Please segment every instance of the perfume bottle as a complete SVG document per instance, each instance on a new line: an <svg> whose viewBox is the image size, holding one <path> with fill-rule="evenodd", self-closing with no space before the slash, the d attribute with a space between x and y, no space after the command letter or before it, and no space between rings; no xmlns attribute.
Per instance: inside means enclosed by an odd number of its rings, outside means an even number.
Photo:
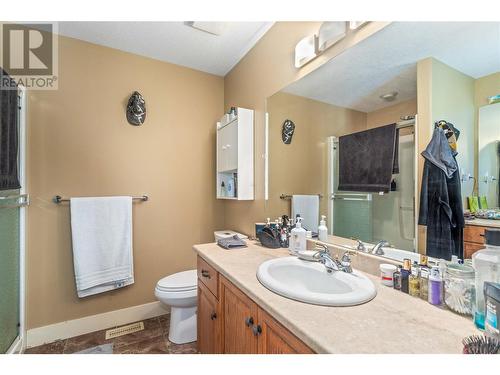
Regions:
<svg viewBox="0 0 500 375"><path fill-rule="evenodd" d="M405 293L409 293L409 279L411 272L411 260L409 259L404 259L403 267L401 271L401 291Z"/></svg>
<svg viewBox="0 0 500 375"><path fill-rule="evenodd" d="M418 297L420 296L420 272L418 264L414 262L409 280L409 293L411 296Z"/></svg>
<svg viewBox="0 0 500 375"><path fill-rule="evenodd" d="M397 269L395 273L394 271L393 278L393 285L394 289L401 290L401 273L402 267L400 264Z"/></svg>
<svg viewBox="0 0 500 375"><path fill-rule="evenodd" d="M419 279L420 285L420 298L427 301L428 300L429 274L429 268L427 267L420 267L420 281Z"/></svg>
<svg viewBox="0 0 500 375"><path fill-rule="evenodd" d="M428 280L430 272L430 269L428 265L428 257L425 255L420 255L419 269L420 275L419 281L420 285L419 284L420 294L420 298L427 301L428 299Z"/></svg>

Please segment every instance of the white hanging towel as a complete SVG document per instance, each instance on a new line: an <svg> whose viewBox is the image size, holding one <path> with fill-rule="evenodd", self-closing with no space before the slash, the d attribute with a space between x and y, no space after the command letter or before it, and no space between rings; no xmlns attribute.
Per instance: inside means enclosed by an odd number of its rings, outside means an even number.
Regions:
<svg viewBox="0 0 500 375"><path fill-rule="evenodd" d="M295 219L298 213L302 219L302 227L306 229L316 233L318 232L319 216L319 195L292 195L292 217Z"/></svg>
<svg viewBox="0 0 500 375"><path fill-rule="evenodd" d="M120 288L134 283L133 268L132 227L132 197L118 197L97 197L71 198L70 202L73 258L77 293L80 298Z"/></svg>

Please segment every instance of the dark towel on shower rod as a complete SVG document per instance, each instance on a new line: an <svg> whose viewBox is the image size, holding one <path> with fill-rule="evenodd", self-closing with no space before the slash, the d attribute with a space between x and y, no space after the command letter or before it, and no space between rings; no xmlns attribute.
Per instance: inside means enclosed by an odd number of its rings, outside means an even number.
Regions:
<svg viewBox="0 0 500 375"><path fill-rule="evenodd" d="M338 190L349 191L376 192L389 192L394 168L397 164L395 158L397 155L396 151L398 138L397 135L396 123L384 126L375 128L339 137L339 183Z"/></svg>
<svg viewBox="0 0 500 375"><path fill-rule="evenodd" d="M0 190L8 190L20 188L18 173L18 123L17 119L18 115L18 93L16 89L0 89ZM11 80L10 76L0 67L0 80Z"/></svg>

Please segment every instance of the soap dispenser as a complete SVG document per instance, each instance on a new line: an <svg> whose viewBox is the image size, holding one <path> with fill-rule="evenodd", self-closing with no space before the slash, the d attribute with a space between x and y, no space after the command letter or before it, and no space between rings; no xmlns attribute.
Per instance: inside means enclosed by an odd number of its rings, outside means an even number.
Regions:
<svg viewBox="0 0 500 375"><path fill-rule="evenodd" d="M326 242L327 242L328 230L328 229L326 225L326 216L322 214L320 224L318 228L318 237L319 241Z"/></svg>
<svg viewBox="0 0 500 375"><path fill-rule="evenodd" d="M291 229L291 236L289 242L289 249L294 253L301 252L306 250L306 230L302 226L302 218L297 216L295 228Z"/></svg>

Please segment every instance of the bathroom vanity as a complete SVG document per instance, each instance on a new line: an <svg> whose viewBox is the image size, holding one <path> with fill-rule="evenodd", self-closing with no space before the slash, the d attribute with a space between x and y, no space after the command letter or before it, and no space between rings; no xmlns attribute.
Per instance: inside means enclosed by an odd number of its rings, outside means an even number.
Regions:
<svg viewBox="0 0 500 375"><path fill-rule="evenodd" d="M462 349L461 338L478 332L470 319L456 315L449 311L435 307L422 300L381 285L377 276L369 273L379 269L373 262L387 262L387 260L367 254L357 254L352 265L373 281L377 290L376 298L365 304L347 307L333 307L308 304L285 298L267 289L257 280L256 273L259 265L268 260L289 255L287 249L266 249L250 241L245 249L225 250L213 243L193 246L198 256L198 350L202 353L460 353ZM331 251L338 253L339 249L332 246Z"/></svg>
<svg viewBox="0 0 500 375"><path fill-rule="evenodd" d="M198 288L198 351L205 354L223 353L232 354L240 353L251 354L307 354L314 353L311 349L276 320L255 302L207 262L199 254L197 265L199 279Z"/></svg>
<svg viewBox="0 0 500 375"><path fill-rule="evenodd" d="M464 258L466 259L471 258L472 254L481 249L485 248L484 241L484 233L486 229L495 228L500 228L500 220L478 219L472 220L466 220L466 225L464 229Z"/></svg>

